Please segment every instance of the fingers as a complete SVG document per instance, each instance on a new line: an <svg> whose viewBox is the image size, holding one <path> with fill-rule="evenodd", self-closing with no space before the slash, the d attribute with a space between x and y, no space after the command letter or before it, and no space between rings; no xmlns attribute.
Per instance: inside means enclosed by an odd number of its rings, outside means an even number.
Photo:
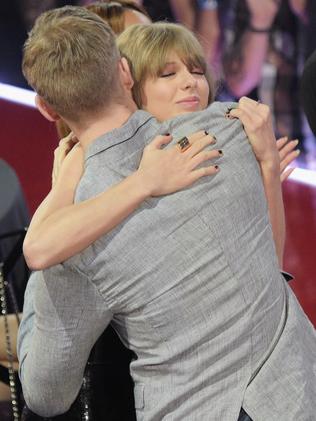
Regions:
<svg viewBox="0 0 316 421"><path fill-rule="evenodd" d="M172 137L170 134L166 134L164 135L159 135L154 138L154 140L149 143L146 148L149 150L156 149L160 149L168 144L172 141Z"/></svg>
<svg viewBox="0 0 316 421"><path fill-rule="evenodd" d="M290 175L294 170L296 168L288 168L288 164L289 165L296 159L300 152L300 150L294 150L298 144L298 140L294 140L288 141L288 137L283 137L277 140L277 147L279 152L280 164L280 176L281 182L285 181Z"/></svg>
<svg viewBox="0 0 316 421"><path fill-rule="evenodd" d="M288 137L287 136L283 136L285 137L282 137L278 139L277 138L276 144L277 142L277 149L280 151L283 147L288 141Z"/></svg>
<svg viewBox="0 0 316 421"><path fill-rule="evenodd" d="M281 181L282 182L283 182L288 179L288 178L295 169L296 168L288 168L286 171L282 172L280 177Z"/></svg>
<svg viewBox="0 0 316 421"><path fill-rule="evenodd" d="M187 156L192 157L199 153L207 147L216 143L216 139L215 136L213 136L204 131L200 131L189 136L188 137L191 146L184 152Z"/></svg>
<svg viewBox="0 0 316 421"><path fill-rule="evenodd" d="M72 132L69 135L59 141L59 145L58 146L54 151L54 158L52 176L52 185L54 186L58 177L62 164L68 154L78 142L78 140L74 135Z"/></svg>
<svg viewBox="0 0 316 421"><path fill-rule="evenodd" d="M190 161L191 169L193 169L200 165L206 161L217 159L222 157L223 155L223 151L221 150L212 150L210 151L202 151L194 156L195 157L192 157Z"/></svg>
<svg viewBox="0 0 316 421"><path fill-rule="evenodd" d="M280 161L280 170L281 172L296 159L300 152L299 150L295 150L290 153Z"/></svg>
<svg viewBox="0 0 316 421"><path fill-rule="evenodd" d="M247 97L241 97L238 103L238 107L232 109L229 113L229 117L236 117L240 119L245 126L249 129L253 131L259 129L265 124L269 122L271 116L269 107L266 105L253 100Z"/></svg>
<svg viewBox="0 0 316 421"><path fill-rule="evenodd" d="M215 166L209 166L201 168L199 168L191 172L191 179L192 183L196 181L202 177L215 175L217 173L221 170L220 169L218 165L213 165Z"/></svg>
<svg viewBox="0 0 316 421"><path fill-rule="evenodd" d="M190 142L190 146L187 150L183 152L190 156L193 156L198 153L206 147L217 142L215 136L210 135L205 131L199 131L187 136L187 138ZM155 149L160 149L164 146L168 145L172 140L173 138L171 134L167 134L163 135L158 135L144 148L148 151ZM179 151L179 146L176 144L174 147L175 150ZM66 138L62 140L66 145L68 141Z"/></svg>
<svg viewBox="0 0 316 421"><path fill-rule="evenodd" d="M277 147L279 151L280 160L283 160L286 156L292 152L292 151L297 153L297 155L299 154L299 150L295 151L294 150L298 144L299 143L298 140L295 140L287 141L287 137L286 136L286 141L278 142L284 138L278 139L277 143Z"/></svg>

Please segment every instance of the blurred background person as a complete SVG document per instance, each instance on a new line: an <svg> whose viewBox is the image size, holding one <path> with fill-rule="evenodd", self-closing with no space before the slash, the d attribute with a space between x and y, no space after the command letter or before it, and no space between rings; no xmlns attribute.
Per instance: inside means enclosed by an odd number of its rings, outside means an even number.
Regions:
<svg viewBox="0 0 316 421"><path fill-rule="evenodd" d="M218 15L218 0L169 0L175 17L178 22L184 24L187 28L196 33L204 50L207 61L212 66L212 70L218 70L218 43L220 35L220 29Z"/></svg>
<svg viewBox="0 0 316 421"><path fill-rule="evenodd" d="M301 99L303 108L308 120L310 126L315 136L316 136L316 49L311 56L310 56L305 65L301 80L300 89Z"/></svg>
<svg viewBox="0 0 316 421"><path fill-rule="evenodd" d="M259 2L255 0L222 0L221 5L221 22L223 42L222 47L223 79L222 88L219 95L221 99L233 99L246 95L259 100L269 105L274 116L275 129L277 137L286 136L299 139L304 151L304 127L298 92L299 92L299 80L304 59L304 32L308 24L308 17L307 13L309 0L263 0Z"/></svg>

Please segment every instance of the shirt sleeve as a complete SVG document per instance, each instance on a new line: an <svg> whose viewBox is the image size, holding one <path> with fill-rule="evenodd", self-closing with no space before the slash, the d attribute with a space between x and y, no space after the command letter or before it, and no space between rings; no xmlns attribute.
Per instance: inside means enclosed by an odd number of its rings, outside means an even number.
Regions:
<svg viewBox="0 0 316 421"><path fill-rule="evenodd" d="M95 342L110 322L112 315L99 292L86 275L74 268L66 268L62 265L57 265L49 269L38 273L32 277L26 296L25 309L18 340L20 364L20 376L25 400L29 408L38 415L48 417L62 414L67 411L75 399L81 386L85 367L91 350Z"/></svg>

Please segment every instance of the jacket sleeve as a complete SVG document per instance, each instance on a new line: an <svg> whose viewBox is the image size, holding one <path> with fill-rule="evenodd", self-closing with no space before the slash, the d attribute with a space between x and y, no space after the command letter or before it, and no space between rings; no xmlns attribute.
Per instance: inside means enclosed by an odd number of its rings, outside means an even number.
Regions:
<svg viewBox="0 0 316 421"><path fill-rule="evenodd" d="M85 367L92 347L111 320L112 315L94 284L79 270L66 268L62 265L57 265L43 272L38 272L32 276L25 298L24 313L19 333L18 344L18 351L20 363L20 375L25 401L29 408L38 415L48 417L62 414L67 411L75 399L81 386Z"/></svg>

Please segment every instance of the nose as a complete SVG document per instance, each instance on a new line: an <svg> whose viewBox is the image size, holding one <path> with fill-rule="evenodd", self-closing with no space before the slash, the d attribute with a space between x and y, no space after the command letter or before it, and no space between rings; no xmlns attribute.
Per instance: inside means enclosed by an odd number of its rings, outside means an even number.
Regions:
<svg viewBox="0 0 316 421"><path fill-rule="evenodd" d="M185 69L183 75L182 83L182 87L183 89L187 89L191 88L196 87L197 81L197 80L191 72L187 69Z"/></svg>

